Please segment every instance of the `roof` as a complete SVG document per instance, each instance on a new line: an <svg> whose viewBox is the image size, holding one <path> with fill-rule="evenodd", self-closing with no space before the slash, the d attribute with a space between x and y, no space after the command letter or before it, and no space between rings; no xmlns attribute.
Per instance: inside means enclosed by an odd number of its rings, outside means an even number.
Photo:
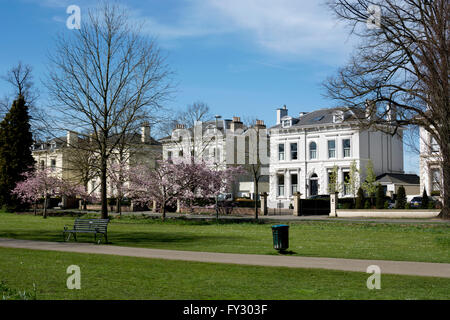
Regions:
<svg viewBox="0 0 450 320"><path fill-rule="evenodd" d="M379 182L398 184L419 185L420 183L420 178L418 175L414 174L409 174L389 173L384 173L384 174L377 176L376 181Z"/></svg>
<svg viewBox="0 0 450 320"><path fill-rule="evenodd" d="M47 150L54 150L66 147L67 145L67 136L58 137L44 141L38 141L33 144L33 151ZM142 135L139 133L130 133L126 135L127 139L130 143L137 144L143 144L141 138L142 140ZM160 145L162 143L152 137L151 136L149 141L144 144L149 145ZM110 141L114 141L114 136L110 137Z"/></svg>
<svg viewBox="0 0 450 320"><path fill-rule="evenodd" d="M325 108L321 109L307 113L300 117L296 117L288 116L282 118L288 117L292 118L292 127L297 127L317 125L324 124L334 124L333 117L336 114L342 114L344 117L342 122L348 122L356 119L355 112L351 110L344 108ZM282 128L281 124L276 125L270 128Z"/></svg>
<svg viewBox="0 0 450 320"><path fill-rule="evenodd" d="M217 121L217 126L218 131L225 135L226 131L231 129L231 124L233 121L229 119L225 119ZM208 128L216 129L216 120L211 120L213 121L208 121L202 122L202 133L204 134ZM170 135L171 136L166 136L158 140L159 142L164 143L171 142L172 140L172 136ZM194 134L193 127L190 127L185 129L190 131L192 135ZM244 132L248 129L244 124L242 128Z"/></svg>

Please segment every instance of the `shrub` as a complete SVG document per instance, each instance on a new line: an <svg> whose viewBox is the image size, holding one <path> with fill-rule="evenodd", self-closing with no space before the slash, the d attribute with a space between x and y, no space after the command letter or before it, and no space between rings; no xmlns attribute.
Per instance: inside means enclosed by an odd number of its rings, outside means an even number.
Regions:
<svg viewBox="0 0 450 320"><path fill-rule="evenodd" d="M365 202L364 209L371 209L371 204L369 199L368 198Z"/></svg>
<svg viewBox="0 0 450 320"><path fill-rule="evenodd" d="M358 190L357 195L355 207L357 209L363 209L365 202L364 192L362 188L360 187Z"/></svg>
<svg viewBox="0 0 450 320"><path fill-rule="evenodd" d="M431 196L438 196L439 198L440 194L440 191L439 190L435 190L431 192Z"/></svg>
<svg viewBox="0 0 450 320"><path fill-rule="evenodd" d="M343 204L342 208L345 209L351 209L351 204L347 202Z"/></svg>
<svg viewBox="0 0 450 320"><path fill-rule="evenodd" d="M384 207L384 202L385 194L382 186L381 185L377 185L376 198L376 208L379 209L383 209Z"/></svg>
<svg viewBox="0 0 450 320"><path fill-rule="evenodd" d="M432 201L431 200L428 204L428 207L426 208L430 209L434 209L435 207L435 203Z"/></svg>
<svg viewBox="0 0 450 320"><path fill-rule="evenodd" d="M425 188L424 188L422 196L421 208L423 209L427 209L429 205L429 199Z"/></svg>
<svg viewBox="0 0 450 320"><path fill-rule="evenodd" d="M384 203L384 209L388 209L389 207L389 203L390 202L386 201Z"/></svg>
<svg viewBox="0 0 450 320"><path fill-rule="evenodd" d="M409 202L406 202L406 205L403 207L406 209L411 209L411 206Z"/></svg>
<svg viewBox="0 0 450 320"><path fill-rule="evenodd" d="M397 193L397 200L395 208L398 209L405 209L407 204L405 188L402 186L400 186Z"/></svg>

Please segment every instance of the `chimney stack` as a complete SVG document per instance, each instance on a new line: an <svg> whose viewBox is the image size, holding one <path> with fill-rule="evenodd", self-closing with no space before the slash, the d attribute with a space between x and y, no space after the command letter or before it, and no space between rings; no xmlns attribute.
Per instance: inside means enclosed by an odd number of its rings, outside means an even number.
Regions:
<svg viewBox="0 0 450 320"><path fill-rule="evenodd" d="M236 132L237 129L243 129L243 124L240 120L240 117L233 117L233 119L230 125L230 128L232 132Z"/></svg>
<svg viewBox="0 0 450 320"><path fill-rule="evenodd" d="M374 102L367 99L365 102L365 116L366 120L370 121L371 119L374 115L376 110L375 109L375 104Z"/></svg>
<svg viewBox="0 0 450 320"><path fill-rule="evenodd" d="M176 129L185 129L185 125L183 124L176 124Z"/></svg>
<svg viewBox="0 0 450 320"><path fill-rule="evenodd" d="M67 131L67 146L70 147L75 145L78 141L78 134L75 132L71 131Z"/></svg>
<svg viewBox="0 0 450 320"><path fill-rule="evenodd" d="M150 141L150 135L151 131L150 130L150 126L149 122L145 121L146 122L143 122L141 129L141 142L144 143L149 143Z"/></svg>
<svg viewBox="0 0 450 320"><path fill-rule="evenodd" d="M280 124L281 124L281 119L286 116L288 115L288 110L286 106L285 104L282 108L277 109L277 125Z"/></svg>
<svg viewBox="0 0 450 320"><path fill-rule="evenodd" d="M396 112L395 108L388 104L386 107L386 121L388 121L390 123L394 122L396 119Z"/></svg>
<svg viewBox="0 0 450 320"><path fill-rule="evenodd" d="M263 120L256 120L256 124L255 127L259 129L265 129L266 127L266 125L265 125Z"/></svg>

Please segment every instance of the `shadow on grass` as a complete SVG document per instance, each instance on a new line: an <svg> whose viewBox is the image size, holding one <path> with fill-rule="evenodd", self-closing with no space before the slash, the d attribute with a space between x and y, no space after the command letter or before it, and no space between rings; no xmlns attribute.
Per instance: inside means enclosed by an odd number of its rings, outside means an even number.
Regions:
<svg viewBox="0 0 450 320"><path fill-rule="evenodd" d="M164 244L173 243L177 243L181 244L186 243L193 244L198 243L204 245L204 243L223 243L240 241L244 238L241 236L205 235L197 235L189 233L152 232L120 232L114 231L112 232L108 232L108 244L113 245L126 245L131 246L135 245L140 246ZM57 242L64 242L62 230L60 233L53 231L31 230L15 231L0 231L0 238L9 238L29 240ZM94 235L81 233L77 235L77 243L90 242L94 243ZM69 242L75 242L72 236ZM98 236L97 239L104 239Z"/></svg>
<svg viewBox="0 0 450 320"><path fill-rule="evenodd" d="M228 218L224 219L220 217L218 221L215 217L203 217L199 218L183 217L167 217L165 221L162 221L160 217L148 216L124 216L120 217L112 217L111 222L119 224L121 223L150 224L173 225L211 225L246 224L267 224L268 222L261 220L257 220L253 218Z"/></svg>

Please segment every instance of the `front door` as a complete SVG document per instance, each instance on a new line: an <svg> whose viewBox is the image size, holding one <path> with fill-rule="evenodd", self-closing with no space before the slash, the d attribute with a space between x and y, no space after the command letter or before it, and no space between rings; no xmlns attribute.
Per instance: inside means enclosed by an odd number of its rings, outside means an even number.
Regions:
<svg viewBox="0 0 450 320"><path fill-rule="evenodd" d="M318 195L318 180L310 180L310 196Z"/></svg>

